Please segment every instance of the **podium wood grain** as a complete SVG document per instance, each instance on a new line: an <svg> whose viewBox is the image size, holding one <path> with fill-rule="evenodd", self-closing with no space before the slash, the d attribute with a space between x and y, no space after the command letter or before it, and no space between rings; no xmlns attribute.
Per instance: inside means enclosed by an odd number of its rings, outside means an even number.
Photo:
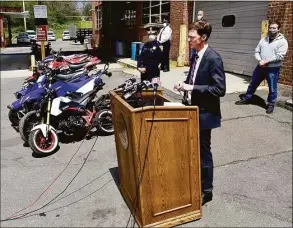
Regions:
<svg viewBox="0 0 293 228"><path fill-rule="evenodd" d="M184 223L201 218L202 213L201 208L200 158L199 139L198 108L195 106L163 106L164 101L169 101L159 92L157 96L154 119L153 118L153 111L154 107L152 105L153 93L146 91L142 93L144 99L150 102L150 105L140 108L134 108L126 102L115 92L111 91L112 107L115 136L115 140L118 164L120 189L121 193L129 208L135 216L135 220L140 227L169 227ZM144 172L141 171L145 163Z"/></svg>

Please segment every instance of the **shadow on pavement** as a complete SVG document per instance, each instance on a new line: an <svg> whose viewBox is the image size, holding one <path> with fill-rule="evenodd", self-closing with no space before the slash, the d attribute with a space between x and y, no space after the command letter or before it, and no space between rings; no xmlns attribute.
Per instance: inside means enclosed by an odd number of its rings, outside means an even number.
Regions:
<svg viewBox="0 0 293 228"><path fill-rule="evenodd" d="M253 95L251 99L249 104L258 106L264 109L268 108L267 107L266 101L264 99L257 95ZM240 99L246 94L241 94L239 95Z"/></svg>
<svg viewBox="0 0 293 228"><path fill-rule="evenodd" d="M110 168L109 170L117 187L119 189L120 182L119 179L119 174L118 167L112 167L114 168Z"/></svg>
<svg viewBox="0 0 293 228"><path fill-rule="evenodd" d="M23 70L28 70L30 65L30 54L24 53L16 53L2 54L1 52L0 59L0 70L3 71Z"/></svg>

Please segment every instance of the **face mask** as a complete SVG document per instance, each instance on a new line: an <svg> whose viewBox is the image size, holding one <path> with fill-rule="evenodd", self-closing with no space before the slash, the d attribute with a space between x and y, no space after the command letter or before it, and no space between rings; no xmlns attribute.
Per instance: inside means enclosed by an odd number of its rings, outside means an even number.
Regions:
<svg viewBox="0 0 293 228"><path fill-rule="evenodd" d="M268 34L270 37L275 37L278 33L278 31L269 31Z"/></svg>
<svg viewBox="0 0 293 228"><path fill-rule="evenodd" d="M150 41L154 41L156 37L155 35L149 35L149 39Z"/></svg>
<svg viewBox="0 0 293 228"><path fill-rule="evenodd" d="M163 26L166 27L167 25L167 23L163 23Z"/></svg>
<svg viewBox="0 0 293 228"><path fill-rule="evenodd" d="M198 15L197 18L199 20L201 20L203 17L204 16Z"/></svg>

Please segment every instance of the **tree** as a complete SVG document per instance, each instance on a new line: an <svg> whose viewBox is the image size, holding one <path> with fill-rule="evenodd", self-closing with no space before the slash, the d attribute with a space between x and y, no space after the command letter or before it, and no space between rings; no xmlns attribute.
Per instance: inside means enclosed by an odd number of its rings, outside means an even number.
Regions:
<svg viewBox="0 0 293 228"><path fill-rule="evenodd" d="M92 7L91 3L87 2L85 2L83 3L82 12L82 16L91 16L91 11Z"/></svg>

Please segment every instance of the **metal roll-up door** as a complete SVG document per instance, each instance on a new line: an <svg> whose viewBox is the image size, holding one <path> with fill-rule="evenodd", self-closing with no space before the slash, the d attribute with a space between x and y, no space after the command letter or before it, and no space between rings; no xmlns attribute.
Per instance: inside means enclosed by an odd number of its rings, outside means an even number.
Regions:
<svg viewBox="0 0 293 228"><path fill-rule="evenodd" d="M237 73L251 76L254 69L257 64L257 62L254 57L254 50L258 43L261 37L261 22L267 18L268 1L253 2L251 1L243 2L237 1L215 2L207 2L195 1L195 13L197 14L198 10L204 10L204 19L211 23L212 27L212 33L208 43L213 48L220 54L224 62L225 71ZM224 28L222 22L224 16L225 23ZM235 24L231 26L233 23L233 16L235 19Z"/></svg>

